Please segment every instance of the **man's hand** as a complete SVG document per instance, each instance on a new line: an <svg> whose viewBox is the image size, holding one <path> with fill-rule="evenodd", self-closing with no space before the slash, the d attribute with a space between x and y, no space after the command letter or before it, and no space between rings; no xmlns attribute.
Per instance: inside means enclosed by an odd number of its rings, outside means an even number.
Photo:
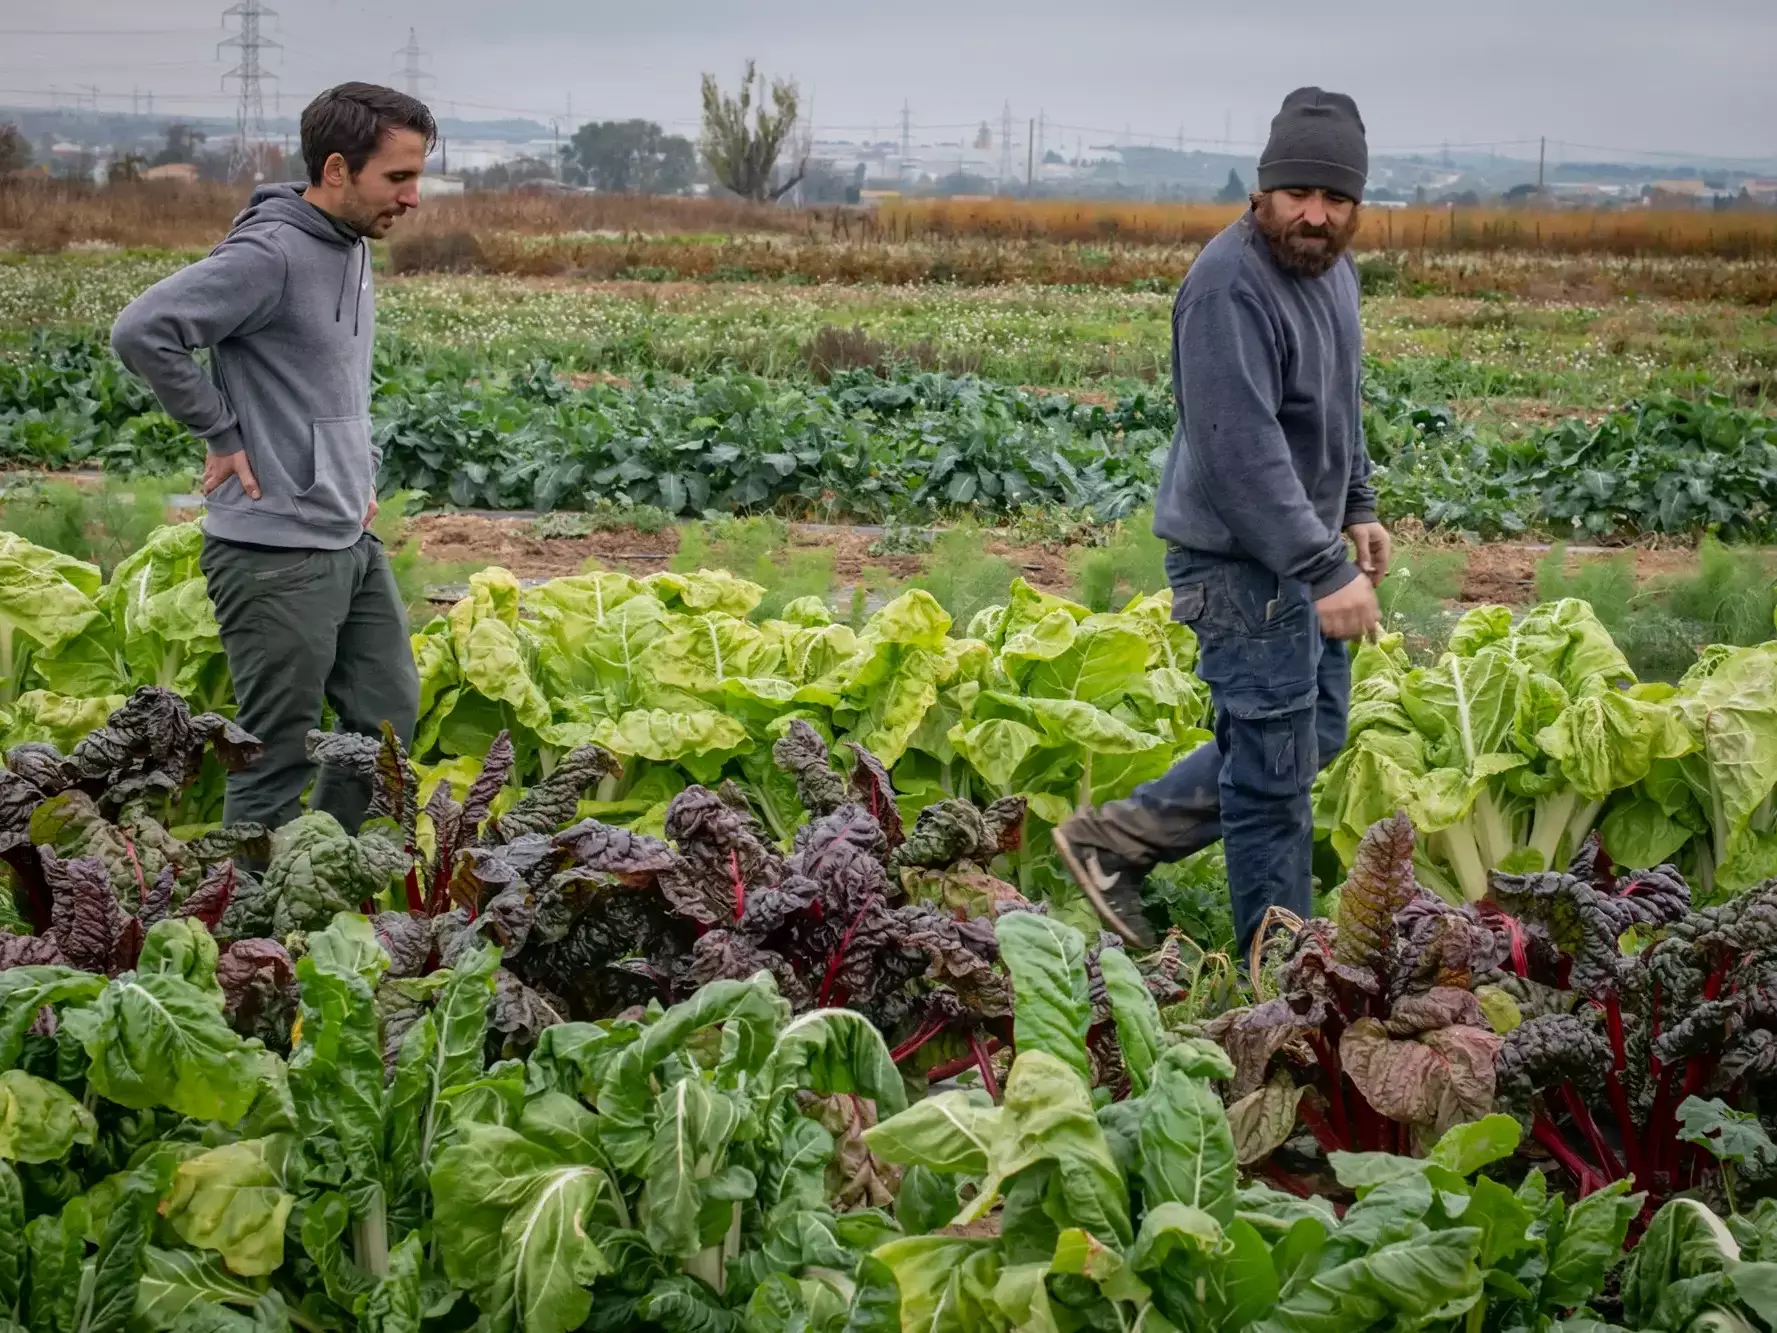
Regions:
<svg viewBox="0 0 1777 1333"><path fill-rule="evenodd" d="M373 495L370 501L362 522L362 527L366 530L370 529L379 511L379 503Z"/></svg>
<svg viewBox="0 0 1777 1333"><path fill-rule="evenodd" d="M237 477L244 491L251 500L260 499L260 491L243 448L227 454L207 454L201 481L201 493L207 497L231 477Z"/></svg>
<svg viewBox="0 0 1777 1333"><path fill-rule="evenodd" d="M1357 566L1367 577L1372 587L1379 587L1387 573L1392 553L1392 539L1386 528L1378 522L1352 524L1345 531L1355 547Z"/></svg>
<svg viewBox="0 0 1777 1333"><path fill-rule="evenodd" d="M1380 612L1374 588L1368 578L1353 578L1336 591L1316 601L1315 606L1323 633L1331 639L1351 640L1363 637L1380 627Z"/></svg>

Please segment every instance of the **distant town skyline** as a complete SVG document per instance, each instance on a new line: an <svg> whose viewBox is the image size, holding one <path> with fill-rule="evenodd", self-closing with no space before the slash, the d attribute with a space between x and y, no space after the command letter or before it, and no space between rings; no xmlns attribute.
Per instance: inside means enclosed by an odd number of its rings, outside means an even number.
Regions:
<svg viewBox="0 0 1777 1333"><path fill-rule="evenodd" d="M1669 0L1497 0L1487 7L1362 0L1338 6L1283 0L1240 9L1193 0L1123 0L1089 7L1039 0L1016 6L905 0L893 7L835 0L816 6L784 0L655 0L643 6L602 0L432 0L407 7L357 0L287 0L266 29L284 48L267 54L267 113L293 114L318 88L353 77L401 84L399 49L417 29L423 94L441 112L472 120L522 115L544 123L642 117L694 136L701 72L732 86L749 55L767 75L796 78L821 138L898 140L905 102L917 141L957 139L985 119L997 135L1008 102L1018 142L1041 111L1049 148L1122 140L1251 153L1285 91L1307 82L1352 93L1362 108L1376 154L1478 150L1534 158L1541 135L1567 160L1632 156L1777 159L1777 83L1768 73L1777 44L1777 7L1766 0L1694 0L1678 17ZM0 102L83 104L128 112L152 92L156 114L229 117L234 99L219 83L233 53L216 51L224 5L205 0L64 0L0 19Z"/></svg>

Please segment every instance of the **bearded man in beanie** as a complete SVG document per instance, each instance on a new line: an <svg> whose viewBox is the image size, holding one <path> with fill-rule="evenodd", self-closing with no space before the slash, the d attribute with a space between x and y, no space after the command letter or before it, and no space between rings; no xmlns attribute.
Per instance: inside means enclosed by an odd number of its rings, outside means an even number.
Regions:
<svg viewBox="0 0 1777 1333"><path fill-rule="evenodd" d="M1243 959L1270 906L1310 915L1312 846L1311 785L1344 744L1350 684L1345 642L1375 630L1380 620L1375 590L1389 567L1390 538L1377 519L1361 417L1359 283L1348 248L1356 233L1368 162L1364 125L1350 96L1304 87L1286 97L1259 164L1251 210L1204 247L1178 293L1173 314L1173 381L1179 421L1156 501L1154 531L1165 540L1174 619L1193 628L1214 706L1214 738L1128 798L1076 814L1054 830L1057 852L1108 925L1138 945L1154 939L1140 890L1149 869L1223 840L1238 946Z"/></svg>

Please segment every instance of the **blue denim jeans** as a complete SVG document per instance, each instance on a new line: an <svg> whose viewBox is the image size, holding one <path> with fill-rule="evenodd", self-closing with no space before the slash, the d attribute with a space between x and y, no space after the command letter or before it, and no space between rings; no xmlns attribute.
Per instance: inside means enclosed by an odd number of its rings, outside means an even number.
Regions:
<svg viewBox="0 0 1777 1333"><path fill-rule="evenodd" d="M1222 839L1240 957L1244 957L1268 906L1275 904L1306 918L1310 913L1313 836L1310 793L1316 775L1344 745L1350 689L1349 661L1344 644L1324 637L1306 584L1281 579L1257 563L1174 549L1165 562L1174 597L1173 616L1194 630L1200 645L1199 674L1209 686L1214 708L1215 739L1195 749L1163 776L1136 788L1129 799L1136 822L1148 829L1156 861L1173 861Z"/></svg>

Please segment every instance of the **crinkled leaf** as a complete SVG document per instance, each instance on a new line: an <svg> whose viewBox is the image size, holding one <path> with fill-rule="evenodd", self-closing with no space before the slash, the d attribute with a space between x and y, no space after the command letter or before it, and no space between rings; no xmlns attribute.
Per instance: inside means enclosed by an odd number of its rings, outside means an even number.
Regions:
<svg viewBox="0 0 1777 1333"><path fill-rule="evenodd" d="M1402 812L1376 823L1365 833L1340 894L1338 912L1338 932L1334 948L1336 961L1349 966L1381 968L1394 938L1394 917L1418 892L1413 870L1414 835L1411 823Z"/></svg>
<svg viewBox="0 0 1777 1333"><path fill-rule="evenodd" d="M1119 1047L1135 1093L1139 1095L1147 1090L1163 1041L1159 1010L1139 970L1122 949L1101 949L1098 962L1117 1031Z"/></svg>
<svg viewBox="0 0 1777 1333"><path fill-rule="evenodd" d="M1237 1172L1235 1144L1226 1113L1208 1079L1232 1074L1232 1066L1217 1047L1197 1038L1170 1048L1159 1059L1140 1132L1143 1196L1149 1203L1174 1202L1205 1212L1220 1222L1233 1221Z"/></svg>
<svg viewBox="0 0 1777 1333"><path fill-rule="evenodd" d="M976 1197L958 1221L973 1221L987 1214L1008 1180L1019 1172L1048 1161L1055 1164L1053 1191L1057 1196L1047 1205L1056 1215L1112 1244L1126 1245L1132 1240L1127 1189L1092 1109L1086 1084L1068 1065L1039 1048L1021 1050L1009 1075L989 1155L989 1170ZM1231 1143L1227 1155L1232 1168Z"/></svg>
<svg viewBox="0 0 1777 1333"><path fill-rule="evenodd" d="M1444 1027L1425 1032L1412 1041L1390 1040L1386 1028L1375 1019L1360 1018L1341 1037L1339 1053L1342 1066L1362 1094L1381 1115L1408 1123L1427 1125L1438 1133L1457 1123L1487 1114L1494 1097L1494 1064L1503 1040L1492 1031L1471 1027Z"/></svg>
<svg viewBox="0 0 1777 1333"><path fill-rule="evenodd" d="M949 1091L928 1096L864 1132L864 1138L872 1153L884 1161L906 1165L922 1164L934 1171L967 1175L980 1175L986 1173L994 1136L998 1133L999 1113L985 1093L976 1091Z"/></svg>
<svg viewBox="0 0 1777 1333"><path fill-rule="evenodd" d="M229 1028L222 1014L222 996L213 990L202 990L177 975L127 973L113 980L100 995L80 1036L91 1062L89 1081L100 1095L137 1110L162 1105L182 1115L234 1124L246 1113L257 1093L262 1056Z"/></svg>
<svg viewBox="0 0 1777 1333"><path fill-rule="evenodd" d="M1249 1166L1266 1158L1286 1141L1295 1128L1299 1104L1306 1089L1295 1086L1286 1075L1278 1074L1262 1087L1227 1107L1227 1116L1239 1166Z"/></svg>
<svg viewBox="0 0 1777 1333"><path fill-rule="evenodd" d="M296 1146L284 1135L223 1145L179 1164L172 1190L159 1210L182 1240L194 1247L219 1253L231 1272L247 1277L269 1274L283 1263L285 1222L296 1200L284 1187L285 1162Z"/></svg>
<svg viewBox="0 0 1777 1333"><path fill-rule="evenodd" d="M61 1087L17 1068L0 1073L0 1160L34 1163L61 1161L76 1143L92 1144L97 1125L91 1112Z"/></svg>
<svg viewBox="0 0 1777 1333"><path fill-rule="evenodd" d="M995 934L1015 987L1015 1044L1020 1053L1043 1050L1073 1070L1084 1083L1091 1083L1091 1067L1085 1045L1092 1015L1085 968L1085 941L1077 929L1052 917L1025 912L1003 915L995 924Z"/></svg>
<svg viewBox="0 0 1777 1333"><path fill-rule="evenodd" d="M431 1181L438 1248L448 1277L475 1296L490 1330L500 1333L567 1333L583 1324L593 1304L585 1286L610 1268L592 1234L593 1224L629 1226L629 1216L615 1185L601 1165L577 1160L505 1126L477 1125L440 1154Z"/></svg>

